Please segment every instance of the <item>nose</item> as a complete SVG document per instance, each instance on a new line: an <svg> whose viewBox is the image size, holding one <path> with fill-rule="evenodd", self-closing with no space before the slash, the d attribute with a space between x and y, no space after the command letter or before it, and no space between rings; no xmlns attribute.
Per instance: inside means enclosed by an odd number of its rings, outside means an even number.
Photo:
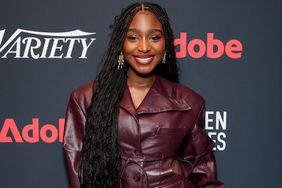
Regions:
<svg viewBox="0 0 282 188"><path fill-rule="evenodd" d="M143 53L146 53L150 51L151 50L151 46L149 42L145 39L144 39L140 40L140 41L138 45L138 50Z"/></svg>

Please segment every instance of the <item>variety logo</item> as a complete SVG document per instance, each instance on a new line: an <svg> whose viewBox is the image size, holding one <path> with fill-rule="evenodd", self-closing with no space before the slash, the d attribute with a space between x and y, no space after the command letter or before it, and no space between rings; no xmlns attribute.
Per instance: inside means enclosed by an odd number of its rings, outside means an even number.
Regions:
<svg viewBox="0 0 282 188"><path fill-rule="evenodd" d="M11 37L7 39L5 43L2 44L3 37L4 39L5 30L0 30L0 58L10 58L8 57L16 58L30 58L34 59L51 58L72 58L74 54L76 54L78 58L87 58L87 53L89 48L96 39L97 38L90 37L97 33L82 32L84 31L77 30L66 32L45 32L25 30L21 29L17 29L12 35ZM73 53L75 47L75 51L76 53Z"/></svg>

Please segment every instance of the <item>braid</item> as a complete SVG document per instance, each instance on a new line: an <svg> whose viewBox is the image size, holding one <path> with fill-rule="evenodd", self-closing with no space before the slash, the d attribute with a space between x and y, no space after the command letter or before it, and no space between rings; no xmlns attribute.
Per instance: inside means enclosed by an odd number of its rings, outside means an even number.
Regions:
<svg viewBox="0 0 282 188"><path fill-rule="evenodd" d="M118 57L122 50L124 40L126 36L128 28L134 16L141 8L141 3L135 3L122 10L120 16L116 17L112 28L112 32L107 51L102 59L102 67L96 79L95 86L93 92L92 101L87 114L85 135L80 160L78 172L81 186L81 188L110 188L115 186L119 178L119 173L121 166L121 155L119 150L118 131L118 124L119 104L122 97L127 79L127 73L128 67L126 63L121 70L117 70L117 64ZM159 5L152 3L143 3L144 6L149 7L148 10L155 14L163 26L166 42L167 64L158 65L156 72L160 75L170 80L177 82L178 80L178 75L174 49L172 42L173 42L173 35L166 12Z"/></svg>

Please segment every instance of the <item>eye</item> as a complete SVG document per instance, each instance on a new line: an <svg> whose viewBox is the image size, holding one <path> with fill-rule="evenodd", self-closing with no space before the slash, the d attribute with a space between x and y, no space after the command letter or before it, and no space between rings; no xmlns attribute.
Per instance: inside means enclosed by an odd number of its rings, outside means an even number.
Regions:
<svg viewBox="0 0 282 188"><path fill-rule="evenodd" d="M158 35L155 35L151 36L151 38L153 41L157 41L161 39L162 37Z"/></svg>
<svg viewBox="0 0 282 188"><path fill-rule="evenodd" d="M133 35L129 35L128 37L127 35L127 39L130 41L136 41L137 40L137 36Z"/></svg>

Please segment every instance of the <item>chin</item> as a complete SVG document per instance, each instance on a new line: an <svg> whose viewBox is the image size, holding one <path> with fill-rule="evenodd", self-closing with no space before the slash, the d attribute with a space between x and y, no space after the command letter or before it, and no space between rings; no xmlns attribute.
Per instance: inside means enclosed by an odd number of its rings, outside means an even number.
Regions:
<svg viewBox="0 0 282 188"><path fill-rule="evenodd" d="M135 67L137 68L133 68L133 72L134 72L138 75L143 76L141 75L145 76L152 75L154 71L154 67Z"/></svg>
<svg viewBox="0 0 282 188"><path fill-rule="evenodd" d="M142 75L147 76L153 74L154 71L136 71L138 75Z"/></svg>

